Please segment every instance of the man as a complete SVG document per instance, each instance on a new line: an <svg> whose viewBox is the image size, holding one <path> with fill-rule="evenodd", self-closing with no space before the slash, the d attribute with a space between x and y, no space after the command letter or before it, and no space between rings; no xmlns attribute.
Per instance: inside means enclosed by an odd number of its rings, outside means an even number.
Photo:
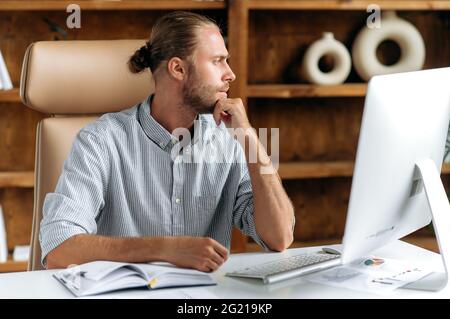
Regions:
<svg viewBox="0 0 450 319"><path fill-rule="evenodd" d="M98 260L134 262L166 261L181 267L194 268L203 271L214 271L227 260L232 226L236 226L265 248L281 252L293 242L294 210L277 173L263 174L263 168L271 168L270 160L251 127L241 99L229 99L226 93L235 76L227 63L228 52L218 26L206 17L188 12L173 12L159 19L153 28L150 40L129 59L130 71L137 73L149 66L155 81L155 92L144 101L125 111L106 114L80 131L66 160L55 191L47 195L44 203L40 237L43 263L49 268L58 268ZM194 163L179 161L180 143L186 152L197 154L215 153L214 145L224 148L234 161L208 161L200 156ZM227 129L241 129L250 132L244 139L235 139ZM248 160L251 151L245 149L246 141L257 152L254 163ZM192 141L185 134L178 138L172 133L181 129L193 135Z"/></svg>

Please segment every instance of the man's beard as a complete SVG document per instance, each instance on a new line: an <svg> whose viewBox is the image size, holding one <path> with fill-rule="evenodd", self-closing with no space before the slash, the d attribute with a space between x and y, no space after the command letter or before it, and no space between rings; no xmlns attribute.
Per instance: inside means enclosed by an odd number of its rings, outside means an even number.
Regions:
<svg viewBox="0 0 450 319"><path fill-rule="evenodd" d="M188 79L183 88L183 104L188 107L194 110L200 114L209 114L213 113L217 99L216 94L219 91L223 91L227 89L227 87L222 88L204 84L203 85L194 68L190 66L189 71Z"/></svg>

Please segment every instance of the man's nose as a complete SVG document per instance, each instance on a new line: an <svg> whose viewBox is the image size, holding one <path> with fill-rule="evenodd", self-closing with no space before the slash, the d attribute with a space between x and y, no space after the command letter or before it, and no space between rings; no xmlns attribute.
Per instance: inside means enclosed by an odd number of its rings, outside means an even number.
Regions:
<svg viewBox="0 0 450 319"><path fill-rule="evenodd" d="M229 65L227 65L227 71L225 75L225 81L230 82L234 81L236 78L235 74L234 74Z"/></svg>

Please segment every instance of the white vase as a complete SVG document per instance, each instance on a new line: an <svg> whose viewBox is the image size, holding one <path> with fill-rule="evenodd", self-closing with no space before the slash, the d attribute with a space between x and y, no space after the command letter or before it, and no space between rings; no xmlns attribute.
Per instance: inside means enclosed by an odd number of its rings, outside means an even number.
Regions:
<svg viewBox="0 0 450 319"><path fill-rule="evenodd" d="M449 126L447 138L446 143L444 157L444 162L446 163L450 163L450 126Z"/></svg>
<svg viewBox="0 0 450 319"><path fill-rule="evenodd" d="M1 87L0 89L7 90L9 90L13 88L9 73L2 55L1 50L0 51L0 77Z"/></svg>
<svg viewBox="0 0 450 319"><path fill-rule="evenodd" d="M347 78L351 69L351 57L346 47L340 42L335 39L333 33L329 32L324 32L322 38L310 45L305 53L302 64L302 73L304 78L310 83L324 85L333 85L343 83ZM326 55L330 55L333 59L334 65L332 70L329 72L324 72L319 69L319 60Z"/></svg>
<svg viewBox="0 0 450 319"><path fill-rule="evenodd" d="M8 253L7 244L6 233L6 229L4 221L3 213L1 205L0 206L0 262L5 262L7 261Z"/></svg>
<svg viewBox="0 0 450 319"><path fill-rule="evenodd" d="M422 37L418 30L409 22L398 17L395 12L391 11L383 14L380 28L369 28L366 26L361 30L355 39L352 50L353 65L361 78L367 81L374 75L388 74L419 70L423 67L425 59L425 45ZM385 65L380 62L376 55L377 49L381 43L386 40L390 40L396 42L399 46L401 50L401 56L398 62L392 65Z"/></svg>

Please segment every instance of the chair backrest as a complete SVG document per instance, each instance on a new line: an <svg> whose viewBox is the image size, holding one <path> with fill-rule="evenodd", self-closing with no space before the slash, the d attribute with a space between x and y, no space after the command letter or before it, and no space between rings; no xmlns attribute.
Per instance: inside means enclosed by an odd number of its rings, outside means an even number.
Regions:
<svg viewBox="0 0 450 319"><path fill-rule="evenodd" d="M79 130L88 123L94 121L102 113L119 111L130 107L142 101L155 90L151 74L148 70L137 75L130 72L127 65L128 58L140 47L144 44L146 40L106 40L104 41L44 41L31 44L26 51L23 63L20 87L20 94L23 103L34 110L51 115L38 123L36 141L34 206L28 270L42 269L39 239L40 224L42 217L42 207L46 194L54 191L64 161Z"/></svg>

